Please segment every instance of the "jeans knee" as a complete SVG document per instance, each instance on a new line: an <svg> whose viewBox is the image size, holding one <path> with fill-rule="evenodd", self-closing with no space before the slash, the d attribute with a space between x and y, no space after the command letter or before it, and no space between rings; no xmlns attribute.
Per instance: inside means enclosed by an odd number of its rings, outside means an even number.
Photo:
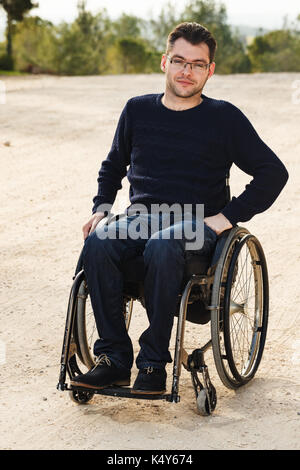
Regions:
<svg viewBox="0 0 300 470"><path fill-rule="evenodd" d="M109 260L118 263L122 259L125 246L123 240L106 237L105 238L99 237L99 234L95 231L87 238L84 245L83 254L83 258L85 263L98 263L102 261Z"/></svg>
<svg viewBox="0 0 300 470"><path fill-rule="evenodd" d="M96 231L94 231L87 237L84 243L83 252L83 256L85 260L89 258L93 258L100 253L104 251L106 251L107 240L100 239L97 235Z"/></svg>
<svg viewBox="0 0 300 470"><path fill-rule="evenodd" d="M83 251L83 255L84 259L93 252L94 252L95 248L95 239L94 241L95 236L94 232L91 234L85 239L84 244Z"/></svg>

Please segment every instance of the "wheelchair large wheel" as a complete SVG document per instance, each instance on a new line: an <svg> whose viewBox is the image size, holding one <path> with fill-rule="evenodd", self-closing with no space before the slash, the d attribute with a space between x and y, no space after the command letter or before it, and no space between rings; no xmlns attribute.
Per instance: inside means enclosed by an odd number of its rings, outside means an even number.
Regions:
<svg viewBox="0 0 300 470"><path fill-rule="evenodd" d="M212 293L212 303L211 330L214 359L219 376L226 387L235 389L251 380L256 372L262 357L267 331L269 298L268 289L268 277L265 257L260 243L256 237L243 228L237 227L230 232L217 266L214 281Z"/></svg>
<svg viewBox="0 0 300 470"><path fill-rule="evenodd" d="M98 337L98 333L88 290L88 287L84 276L78 290L76 309L74 324L74 337L77 347L77 353L80 360L83 365L90 369L95 366L95 360L93 350L94 343ZM127 330L128 330L131 318L133 306L133 299L124 298L123 307L123 312Z"/></svg>

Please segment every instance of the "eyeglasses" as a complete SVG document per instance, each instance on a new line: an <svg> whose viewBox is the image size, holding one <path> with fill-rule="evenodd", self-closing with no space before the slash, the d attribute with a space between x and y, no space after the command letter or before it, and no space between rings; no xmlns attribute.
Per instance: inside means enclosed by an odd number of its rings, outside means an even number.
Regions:
<svg viewBox="0 0 300 470"><path fill-rule="evenodd" d="M200 73L208 69L211 64L212 63L204 64L205 63L188 62L176 57L172 59L169 55L165 56L167 57L172 65L173 65L174 69L178 70L185 69L187 65L190 65L192 71L194 71L198 73Z"/></svg>

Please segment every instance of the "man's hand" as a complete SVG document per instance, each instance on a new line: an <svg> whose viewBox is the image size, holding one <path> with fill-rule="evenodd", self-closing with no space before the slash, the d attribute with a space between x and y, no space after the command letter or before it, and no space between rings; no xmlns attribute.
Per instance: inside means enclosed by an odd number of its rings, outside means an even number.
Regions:
<svg viewBox="0 0 300 470"><path fill-rule="evenodd" d="M102 212L98 212L94 214L93 215L91 218L82 228L84 240L88 237L88 235L92 233L95 229L97 225L105 216L106 215Z"/></svg>
<svg viewBox="0 0 300 470"><path fill-rule="evenodd" d="M218 213L217 215L209 217L204 218L204 221L211 229L215 231L217 235L219 235L225 230L232 228L232 224L229 221L222 213Z"/></svg>

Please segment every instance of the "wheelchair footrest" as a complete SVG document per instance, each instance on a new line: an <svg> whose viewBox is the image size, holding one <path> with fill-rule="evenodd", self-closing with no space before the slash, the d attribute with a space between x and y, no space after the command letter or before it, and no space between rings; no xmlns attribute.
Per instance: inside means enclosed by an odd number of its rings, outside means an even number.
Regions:
<svg viewBox="0 0 300 470"><path fill-rule="evenodd" d="M102 389L95 389L91 388L91 389L84 387L76 387L72 385L72 386L67 389L71 391L76 390L88 392L91 392L95 394L118 397L127 398L141 399L156 400L161 400L174 401L170 400L171 396L170 394L148 394L134 393L133 389L129 387L112 386Z"/></svg>

